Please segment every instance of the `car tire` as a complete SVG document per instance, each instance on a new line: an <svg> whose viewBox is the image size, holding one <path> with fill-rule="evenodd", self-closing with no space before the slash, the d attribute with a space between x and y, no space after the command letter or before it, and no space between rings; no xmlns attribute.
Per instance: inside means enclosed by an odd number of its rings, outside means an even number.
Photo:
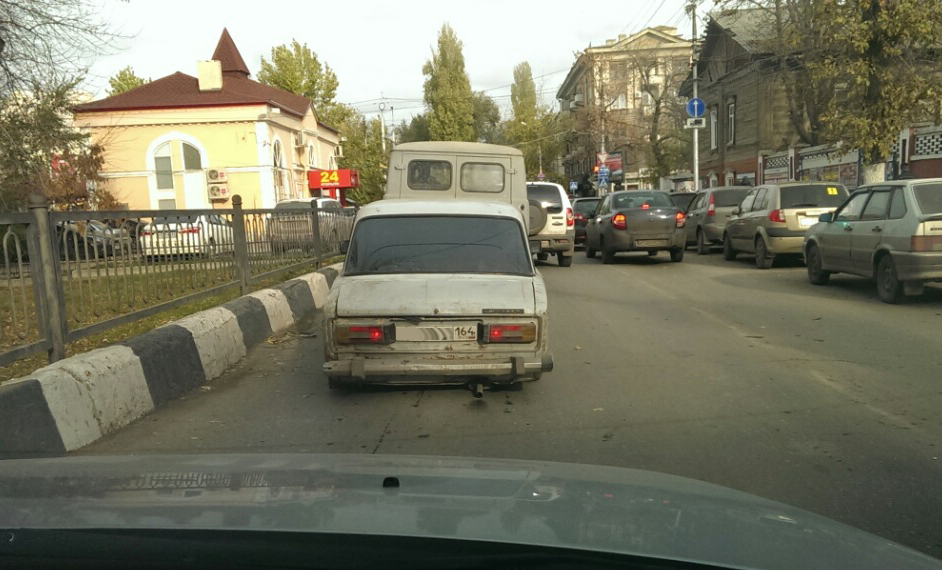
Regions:
<svg viewBox="0 0 942 570"><path fill-rule="evenodd" d="M763 270L771 268L774 261L774 256L770 255L766 244L763 238L761 236L756 238L755 245L755 262L758 269Z"/></svg>
<svg viewBox="0 0 942 570"><path fill-rule="evenodd" d="M548 253L538 253L537 255L537 259L540 261L546 261L548 258Z"/></svg>
<svg viewBox="0 0 942 570"><path fill-rule="evenodd" d="M592 259L596 257L596 255L597 251L588 244L588 240L587 239L585 246L585 251L586 257Z"/></svg>
<svg viewBox="0 0 942 570"><path fill-rule="evenodd" d="M572 255L565 255L561 252L557 254L557 260L560 267L569 267L572 265L573 257Z"/></svg>
<svg viewBox="0 0 942 570"><path fill-rule="evenodd" d="M728 234L724 234L723 239L723 256L724 260L729 261L733 261L736 259L737 253L732 244L731 239Z"/></svg>
<svg viewBox="0 0 942 570"><path fill-rule="evenodd" d="M710 245L706 243L702 230L697 229L696 235L696 239L697 251L698 255L708 255L710 252Z"/></svg>
<svg viewBox="0 0 942 570"><path fill-rule="evenodd" d="M684 252L685 252L684 248L676 248L670 250L670 255L671 261L677 263L682 262L684 256Z"/></svg>
<svg viewBox="0 0 942 570"><path fill-rule="evenodd" d="M806 257L807 261L807 270L810 283L814 285L827 285L831 276L831 272L823 270L822 257L819 249L817 245L811 244L808 248Z"/></svg>
<svg viewBox="0 0 942 570"><path fill-rule="evenodd" d="M600 244L603 264L611 264L615 262L615 253L614 249L607 247L603 239Z"/></svg>
<svg viewBox="0 0 942 570"><path fill-rule="evenodd" d="M889 304L895 304L899 303L903 295L903 284L899 280L895 267L895 263L890 255L884 255L877 264L876 279L877 291L881 300Z"/></svg>

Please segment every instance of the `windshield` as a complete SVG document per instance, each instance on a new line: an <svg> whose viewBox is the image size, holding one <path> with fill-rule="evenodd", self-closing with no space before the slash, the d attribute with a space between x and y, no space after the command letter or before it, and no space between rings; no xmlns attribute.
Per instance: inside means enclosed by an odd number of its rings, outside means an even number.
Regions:
<svg viewBox="0 0 942 570"><path fill-rule="evenodd" d="M786 186L780 188L780 208L785 209L800 207L836 207L842 204L848 195L846 188L839 184L810 184L808 185Z"/></svg>
<svg viewBox="0 0 942 570"><path fill-rule="evenodd" d="M737 206L740 204L751 189L747 188L742 189L732 190L719 190L713 193L716 207L730 207Z"/></svg>
<svg viewBox="0 0 942 570"><path fill-rule="evenodd" d="M370 217L358 223L350 245L344 271L345 275L404 273L476 273L526 275L532 274L526 243L519 223L511 219L489 217L435 216Z"/></svg>
<svg viewBox="0 0 942 570"><path fill-rule="evenodd" d="M924 214L935 214L942 213L942 184L938 183L931 183L929 184L917 184L913 185L914 194L919 205L920 211Z"/></svg>
<svg viewBox="0 0 942 570"><path fill-rule="evenodd" d="M654 208L663 208L674 207L674 204L669 195L662 192L629 192L623 193L615 194L613 198L613 207L617 209Z"/></svg>
<svg viewBox="0 0 942 570"><path fill-rule="evenodd" d="M600 200L601 199L592 199L590 200L576 200L573 204L574 213L577 214L588 215L594 213Z"/></svg>

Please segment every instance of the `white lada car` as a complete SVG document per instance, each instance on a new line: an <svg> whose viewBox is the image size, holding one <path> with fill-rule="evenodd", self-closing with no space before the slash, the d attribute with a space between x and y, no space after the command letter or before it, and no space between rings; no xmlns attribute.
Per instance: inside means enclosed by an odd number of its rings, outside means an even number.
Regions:
<svg viewBox="0 0 942 570"><path fill-rule="evenodd" d="M325 308L325 373L332 389L362 383L408 384L468 384L479 398L485 387L515 384L538 379L553 366L548 347L547 299L544 282L534 268L523 213L512 204L457 200L418 201L398 199L377 201L360 209L350 242L341 244L348 254L341 274L335 281Z"/></svg>

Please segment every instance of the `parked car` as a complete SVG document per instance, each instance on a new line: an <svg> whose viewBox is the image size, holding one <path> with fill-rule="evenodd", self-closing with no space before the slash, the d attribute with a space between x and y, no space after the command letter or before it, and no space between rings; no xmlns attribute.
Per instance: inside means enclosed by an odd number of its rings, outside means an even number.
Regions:
<svg viewBox="0 0 942 570"><path fill-rule="evenodd" d="M647 251L649 255L655 255L660 251L670 251L671 261L678 262L683 260L685 235L685 216L682 210L674 205L668 193L651 190L630 190L608 194L601 201L594 217L587 223L586 256L592 258L601 250L603 264L613 263L617 252L632 251Z"/></svg>
<svg viewBox="0 0 942 570"><path fill-rule="evenodd" d="M273 252L278 253L293 250L312 252L314 247L313 219L310 214L313 209L313 203L317 202L318 212L318 227L323 250L327 252L339 251L340 241L349 237L352 224L352 217L346 214L340 202L336 199L323 197L291 199L278 202L275 206L275 210L280 212L272 216L269 226L269 238Z"/></svg>
<svg viewBox="0 0 942 570"><path fill-rule="evenodd" d="M234 252L234 239L231 223L219 214L204 215L182 214L183 215L163 216L156 217L141 230L140 247L142 254L147 257L181 257L208 256Z"/></svg>
<svg viewBox="0 0 942 570"><path fill-rule="evenodd" d="M739 252L754 253L756 268L767 269L771 267L776 256L783 255L801 256L805 231L816 223L821 214L831 212L846 199L848 192L843 185L831 182L795 182L782 184L767 184L754 188L731 214L727 221L723 236L724 258L729 261L734 260Z"/></svg>
<svg viewBox="0 0 942 570"><path fill-rule="evenodd" d="M809 279L814 285L825 285L833 273L847 273L875 279L879 298L888 303L896 303L904 295L920 295L926 282L942 282L942 179L885 182L866 186L855 191L835 212L821 215L818 223L809 229L803 242Z"/></svg>
<svg viewBox="0 0 942 570"><path fill-rule="evenodd" d="M741 203L753 187L739 186L719 187L705 189L695 194L686 211L686 246L696 244L698 254L704 255L709 253L711 247L722 245L726 223L731 214Z"/></svg>
<svg viewBox="0 0 942 570"><path fill-rule="evenodd" d="M669 194L673 203L681 210L685 211L696 196L698 194L694 192L673 192Z"/></svg>
<svg viewBox="0 0 942 570"><path fill-rule="evenodd" d="M599 197L591 197L587 198L576 198L572 203L575 230L574 235L574 246L585 245L585 240L586 234L585 230L588 220L592 218L597 207L601 200Z"/></svg>
<svg viewBox="0 0 942 570"><path fill-rule="evenodd" d="M553 367L548 342L546 287L533 265L523 214L511 204L457 200L420 201L406 200L382 200L362 207L357 218L341 275L334 281L325 308L325 371L331 389L361 383L412 384L469 384L479 397L485 385L509 385L538 379Z"/></svg>
<svg viewBox="0 0 942 570"><path fill-rule="evenodd" d="M575 221L572 205L565 190L559 184L543 182L527 182L527 193L530 204L530 239L539 243L538 259L545 260L551 255L556 255L559 266L566 267L571 266L575 239Z"/></svg>

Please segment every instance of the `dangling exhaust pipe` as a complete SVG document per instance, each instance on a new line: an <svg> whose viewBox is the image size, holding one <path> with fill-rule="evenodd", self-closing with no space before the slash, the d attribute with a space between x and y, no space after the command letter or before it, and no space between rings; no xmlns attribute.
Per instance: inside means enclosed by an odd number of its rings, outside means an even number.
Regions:
<svg viewBox="0 0 942 570"><path fill-rule="evenodd" d="M479 399L483 397L484 389L484 384L479 382L475 383L470 383L469 386L471 390L474 397L475 398Z"/></svg>

